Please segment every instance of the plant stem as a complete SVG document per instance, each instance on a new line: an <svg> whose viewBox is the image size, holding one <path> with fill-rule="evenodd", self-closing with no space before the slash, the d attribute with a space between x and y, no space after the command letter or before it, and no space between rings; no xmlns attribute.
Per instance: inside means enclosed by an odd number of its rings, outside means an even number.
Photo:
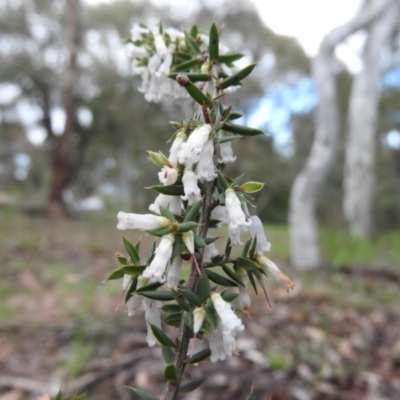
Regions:
<svg viewBox="0 0 400 400"><path fill-rule="evenodd" d="M175 400L178 394L180 384L186 366L185 361L187 355L192 332L185 322L186 318L186 312L184 312L182 317L178 339L179 343L177 352L175 353L174 364L178 372L178 383L167 383L167 384L160 399L167 400ZM213 201L212 194L214 182L206 182L203 187L204 199L200 212L199 224L197 234L204 239L207 235L212 207L211 206ZM199 275L193 262L191 272L188 280L187 289L192 291L195 289L199 276ZM202 266L202 260L200 260L198 265Z"/></svg>

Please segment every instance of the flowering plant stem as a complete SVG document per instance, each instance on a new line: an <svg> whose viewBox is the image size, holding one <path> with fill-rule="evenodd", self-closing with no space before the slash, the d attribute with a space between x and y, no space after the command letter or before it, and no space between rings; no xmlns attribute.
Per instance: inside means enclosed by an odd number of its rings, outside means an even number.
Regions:
<svg viewBox="0 0 400 400"><path fill-rule="evenodd" d="M178 349L175 354L174 360L174 364L178 374L178 381L175 383L168 382L160 399L169 400L173 400L177 397L180 383L186 366L185 360L187 357L189 346L189 342L191 338L192 332L187 325L185 321L186 313L184 313L179 329L178 342L179 340ZM206 238L209 224L212 207L213 199L211 194L213 190L213 182L206 182L203 186L203 190L204 194L202 206L200 212L199 225L196 233L202 238ZM191 272L187 284L187 289L192 291L195 289L197 282L200 277L194 264L192 265ZM202 260L200 260L200 265L202 265Z"/></svg>
<svg viewBox="0 0 400 400"><path fill-rule="evenodd" d="M236 348L236 335L246 329L238 315L248 314L251 306L250 287L257 293L257 286L261 287L269 304L263 277L269 276L286 289L292 289L294 285L264 253L270 250L271 245L266 239L262 222L256 215L251 216L247 206L254 199L249 195L262 189L263 184L259 182L243 182L243 175L233 178L224 174L225 165L236 161L230 142L245 136L264 135L260 130L232 123L241 116L227 104L227 92L237 89L254 68L254 64L234 73L232 62L242 57L241 53L227 53L219 43L219 31L213 23L208 37L200 33L195 25L189 34L161 27L153 31L143 26L134 26L130 46L134 71L142 77L142 90L147 101L160 101L166 96L194 100L196 112L191 118L170 123L176 129L168 158L162 153L149 152L149 160L162 170L157 174L161 184L150 187L160 193L149 209L157 215L119 212L117 229L135 229L143 231L157 238L146 261L140 258L140 241L134 245L124 238L124 245L129 257L117 254L121 266L110 274L109 279L122 279L123 295L129 316L144 314L147 330L148 346L162 345L163 356L167 364L164 371L166 385L161 396L162 400L176 400L178 393L195 390L205 379L196 379L181 383L187 363L196 364L209 358L213 363L239 354ZM214 243L219 237L208 237L208 230L227 223L229 237L222 255ZM240 257L230 257L232 247L242 245L241 236L246 231L252 236L245 243ZM188 279L181 279L181 265L191 262L191 271ZM173 339L162 326L168 325L180 329ZM132 388L143 399L159 399L139 389ZM195 352L196 344L202 349ZM232 304L237 297L238 305Z"/></svg>

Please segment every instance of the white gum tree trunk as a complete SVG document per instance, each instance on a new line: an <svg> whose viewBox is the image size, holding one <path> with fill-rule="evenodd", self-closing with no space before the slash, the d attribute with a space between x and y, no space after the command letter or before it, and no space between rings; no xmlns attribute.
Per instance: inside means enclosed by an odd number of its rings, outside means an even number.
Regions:
<svg viewBox="0 0 400 400"><path fill-rule="evenodd" d="M315 135L310 154L305 166L296 178L292 187L290 198L289 215L290 244L291 248L291 261L293 266L299 269L314 269L319 267L321 262L316 215L316 207L321 189L335 159L340 129L337 102L337 96L334 67L335 63L334 52L335 47L349 35L367 26L383 13L390 4L391 0L379 0L378 4L374 3L367 7L363 7L354 19L328 33L322 43L313 64L313 75L317 85L319 101L315 114Z"/></svg>
<svg viewBox="0 0 400 400"><path fill-rule="evenodd" d="M391 35L399 23L399 0L392 0L392 4L370 25L362 59L363 63L363 69L356 77L353 83L349 105L348 132L345 148L345 154L343 212L350 231L355 237L367 237L371 235L373 226L372 222L375 179L374 171L378 108L380 98L381 62L382 50L389 40ZM373 0L377 4L383 0Z"/></svg>

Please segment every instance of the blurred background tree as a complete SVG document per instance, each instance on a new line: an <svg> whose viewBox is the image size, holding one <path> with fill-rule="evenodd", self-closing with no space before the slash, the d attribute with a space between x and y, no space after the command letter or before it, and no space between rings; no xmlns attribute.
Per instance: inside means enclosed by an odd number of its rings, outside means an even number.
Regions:
<svg viewBox="0 0 400 400"><path fill-rule="evenodd" d="M165 120L180 119L186 110L170 104L147 104L137 90L140 81L130 75L129 64L124 53L124 40L133 22L155 23L160 19L167 25L188 27L197 21L200 29L206 29L214 16L224 27L223 40L232 50L247 49L246 62L261 61L252 78L247 81L245 89L229 96L235 105L245 114L245 123L257 125L271 134L255 143L244 140L233 144L236 153L249 152L253 163L237 164L233 167L258 180L266 181L266 188L257 200L259 214L268 222L287 223L290 188L297 173L305 165L314 135L313 114L317 100L315 81L311 74L311 61L295 39L276 34L262 23L255 8L249 3L238 0L227 2L221 0L217 12L206 0L195 2L179 12L171 3L120 0L94 3L81 2L78 15L79 36L76 40L76 64L73 91L68 89L65 79L71 57L71 43L68 39L67 2L47 0L18 2L4 0L1 4L0 29L0 52L3 61L0 66L0 161L1 203L17 202L21 207L50 214L74 214L84 209L104 205L114 210L124 205L142 212L153 198L152 193L139 190L153 180L156 170L147 164L146 150L160 148L166 152L166 141L173 131L164 125ZM398 33L393 33L383 61L378 121L379 139L376 143L377 161L371 172L377 174L378 180L373 203L374 229L387 229L399 223L399 150L392 144L400 128L396 108L400 84L392 77L398 75ZM350 88L355 74L333 56L335 84L337 88L338 157L323 182L320 199L316 204L316 216L324 223L342 226L344 220L342 216L344 137L347 122ZM50 212L56 165L61 159L53 151L66 136L65 131L70 131L71 152L68 163L68 177L57 191L58 212ZM73 112L68 112L64 96L72 92Z"/></svg>

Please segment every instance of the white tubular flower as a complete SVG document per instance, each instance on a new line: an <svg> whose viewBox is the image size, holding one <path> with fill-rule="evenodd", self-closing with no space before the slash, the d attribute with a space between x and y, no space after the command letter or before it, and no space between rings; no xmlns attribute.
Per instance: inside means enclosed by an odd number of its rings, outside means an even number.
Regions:
<svg viewBox="0 0 400 400"><path fill-rule="evenodd" d="M211 299L214 307L220 319L222 325L222 331L224 335L233 335L236 333L244 330L244 326L233 310L230 304L224 301L220 294L215 292L211 295Z"/></svg>
<svg viewBox="0 0 400 400"><path fill-rule="evenodd" d="M133 296L129 298L128 302L126 303L128 312L128 316L130 317L141 314L145 311L146 307L144 300L146 300L140 295L133 295ZM138 278L137 286L136 288L138 289L148 283L148 279L140 275Z"/></svg>
<svg viewBox="0 0 400 400"><path fill-rule="evenodd" d="M204 259L210 259L218 255L219 255L219 253L214 243L210 243L204 247L203 256Z"/></svg>
<svg viewBox="0 0 400 400"><path fill-rule="evenodd" d="M222 222L220 223L226 223L228 222L227 218L227 214L226 207L224 206L217 206L212 210L210 219L213 220L217 220Z"/></svg>
<svg viewBox="0 0 400 400"><path fill-rule="evenodd" d="M223 361L224 360L225 360L227 355L225 351L224 344L223 336L221 331L219 327L209 334L209 345L211 352L211 362L215 363L219 360Z"/></svg>
<svg viewBox="0 0 400 400"><path fill-rule="evenodd" d="M164 217L150 214L143 214L127 213L120 211L117 216L118 220L117 229L122 230L131 229L148 230L152 230L157 229L171 225L171 221Z"/></svg>
<svg viewBox="0 0 400 400"><path fill-rule="evenodd" d="M164 166L160 172L158 174L159 179L162 184L165 185L172 185L177 181L178 177L179 174L177 169L175 168L171 168L167 166Z"/></svg>
<svg viewBox="0 0 400 400"><path fill-rule="evenodd" d="M122 284L123 291L126 291L130 286L133 280L133 276L125 274L124 273Z"/></svg>
<svg viewBox="0 0 400 400"><path fill-rule="evenodd" d="M171 164L176 167L178 164L178 153L181 147L182 143L184 143L187 139L187 137L183 130L182 130L177 133L177 134L171 147L170 152L169 159L168 159Z"/></svg>
<svg viewBox="0 0 400 400"><path fill-rule="evenodd" d="M171 258L173 245L175 238L171 233L167 235L163 236L156 250L155 255L150 265L143 271L143 276L147 278L152 282L156 282L165 283L165 274L166 266L170 258Z"/></svg>
<svg viewBox="0 0 400 400"><path fill-rule="evenodd" d="M218 160L219 163L225 163L223 164L233 163L236 159L236 158L233 153L231 142L230 141L228 142L220 143L219 146L220 157ZM222 139L227 134L223 133L221 135Z"/></svg>
<svg viewBox="0 0 400 400"><path fill-rule="evenodd" d="M193 315L194 319L193 328L194 335L195 335L199 332L203 325L205 317L206 312L204 307L198 307L193 310Z"/></svg>
<svg viewBox="0 0 400 400"><path fill-rule="evenodd" d="M182 143L180 151L178 153L178 160L180 164L184 164L189 167L198 162L200 158L200 154L202 149L204 145L207 141L209 137L211 130L211 125L207 124L195 128L189 136L186 142Z"/></svg>
<svg viewBox="0 0 400 400"><path fill-rule="evenodd" d="M148 343L149 347L152 347L158 343L158 342L151 329L150 323L151 324L161 329L161 321L160 308L161 304L156 301L152 301L148 299L145 299L146 306L145 317L147 328L147 335L146 339Z"/></svg>
<svg viewBox="0 0 400 400"><path fill-rule="evenodd" d="M185 245L190 254L194 254L195 247L194 242L194 235L193 231L189 231L182 234L182 238Z"/></svg>
<svg viewBox="0 0 400 400"><path fill-rule="evenodd" d="M134 44L130 43L128 43L125 48L125 52L128 58L134 59L137 58L144 58L148 57L148 54L146 50L142 47L135 46Z"/></svg>
<svg viewBox="0 0 400 400"><path fill-rule="evenodd" d="M157 214L160 214L160 206L169 209L172 213L176 215L180 215L181 213L181 198L178 196L172 196L161 194L159 194L155 200L154 203L149 206L149 210L152 211Z"/></svg>
<svg viewBox="0 0 400 400"><path fill-rule="evenodd" d="M192 205L198 201L201 197L201 193L199 188L197 184L197 179L192 169L190 168L186 168L183 175L182 180L185 195L181 197L184 200L188 200L188 205Z"/></svg>
<svg viewBox="0 0 400 400"><path fill-rule="evenodd" d="M167 278L167 284L169 288L173 288L175 290L179 289L178 288L180 277L182 262L183 262L182 258L178 255L174 259L168 271Z"/></svg>
<svg viewBox="0 0 400 400"><path fill-rule="evenodd" d="M213 140L208 140L204 145L200 153L199 160L198 164L196 168L196 178L203 182L206 181L213 181L217 175L215 167L213 158L214 150L214 145Z"/></svg>
<svg viewBox="0 0 400 400"><path fill-rule="evenodd" d="M255 261L264 268L266 273L271 275L278 284L283 287L288 291L290 289L294 289L295 285L288 277L279 270L275 263L268 258L262 255L255 255Z"/></svg>
<svg viewBox="0 0 400 400"><path fill-rule="evenodd" d="M180 215L182 210L182 201L180 196L171 196L170 195L171 199L169 203L168 208L172 213L176 215Z"/></svg>
<svg viewBox="0 0 400 400"><path fill-rule="evenodd" d="M256 254L263 254L264 251L268 252L271 248L271 244L267 239L265 235L263 224L258 216L253 216L251 217L250 218L251 224L248 229L252 238L256 238L257 239L256 250L255 249Z"/></svg>
<svg viewBox="0 0 400 400"><path fill-rule="evenodd" d="M241 230L239 226L235 228L232 228L230 224L228 227L228 234L232 245L242 245L241 238L240 236Z"/></svg>
<svg viewBox="0 0 400 400"><path fill-rule="evenodd" d="M241 228L246 230L248 225L252 224L250 221L246 221L246 217L242 209L240 200L238 198L235 192L232 188L228 188L225 192L226 197L225 202L227 212L229 221L229 226L232 228L242 227Z"/></svg>

